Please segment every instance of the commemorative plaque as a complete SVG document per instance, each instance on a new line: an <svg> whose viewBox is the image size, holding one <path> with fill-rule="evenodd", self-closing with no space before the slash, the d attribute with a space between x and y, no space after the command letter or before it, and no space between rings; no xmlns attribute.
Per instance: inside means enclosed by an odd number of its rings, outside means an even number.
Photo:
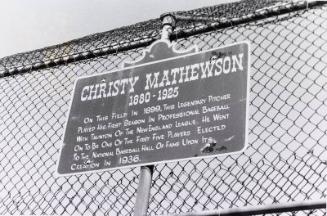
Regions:
<svg viewBox="0 0 327 216"><path fill-rule="evenodd" d="M58 164L58 173L62 175L121 168L121 167L147 165L156 163L196 158L212 157L217 155L238 152L243 150L247 143L247 133L249 89L249 45L244 42L227 46L146 63L125 68L120 70L78 78L75 83L63 139L63 143Z"/></svg>

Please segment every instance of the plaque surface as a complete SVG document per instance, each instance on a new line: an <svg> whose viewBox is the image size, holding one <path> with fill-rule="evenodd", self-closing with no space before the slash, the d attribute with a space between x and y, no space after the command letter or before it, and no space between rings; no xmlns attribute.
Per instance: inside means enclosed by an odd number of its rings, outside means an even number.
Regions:
<svg viewBox="0 0 327 216"><path fill-rule="evenodd" d="M212 157L217 155L242 151L247 145L247 132L249 89L249 47L248 43L243 42L223 47L136 65L116 71L78 78L75 82L58 165L58 173L64 175L111 169L130 166L136 166L194 158Z"/></svg>

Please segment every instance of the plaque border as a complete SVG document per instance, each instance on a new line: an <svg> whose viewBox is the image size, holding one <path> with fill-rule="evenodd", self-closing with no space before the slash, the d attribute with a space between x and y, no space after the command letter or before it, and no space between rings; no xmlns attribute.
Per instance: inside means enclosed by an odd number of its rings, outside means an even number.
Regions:
<svg viewBox="0 0 327 216"><path fill-rule="evenodd" d="M195 160L211 158L216 157L220 157L228 155L238 154L245 151L248 146L249 117L250 89L251 56L250 43L247 41L239 41L241 42L232 43L227 45L221 46L206 50L198 51L197 45L190 48L184 51L175 50L175 47L173 43L166 43L177 53L182 53L193 49L197 50L195 52L187 54L169 58L162 59L140 64L124 67L124 61L122 64L122 68L106 72L89 75L82 76L75 78L74 85L72 90L71 99L69 105L68 113L64 127L64 132L61 139L61 146L58 159L57 158L56 164L55 177L71 176L76 175L87 174L108 171L116 170L121 169L126 169L144 166L149 165L154 165L173 162ZM141 67L143 66L171 60L199 54L209 52L215 50L222 49L242 44L247 46L248 50L247 81L247 89L246 96L247 96L245 116L245 130L244 145L242 149L238 151L228 152L220 154L214 154L195 157L190 157L178 159L155 161L157 162L143 163L133 164L129 165L109 168L106 168L84 171L68 173L59 173L59 164L64 144L64 138L66 134L66 129L68 122L74 95L76 85L78 80L96 76L109 74L119 72L133 68ZM143 59L147 52L149 53L155 44L163 41L159 40L151 44L149 48L143 50L141 58L131 62L126 63L134 63L139 61Z"/></svg>

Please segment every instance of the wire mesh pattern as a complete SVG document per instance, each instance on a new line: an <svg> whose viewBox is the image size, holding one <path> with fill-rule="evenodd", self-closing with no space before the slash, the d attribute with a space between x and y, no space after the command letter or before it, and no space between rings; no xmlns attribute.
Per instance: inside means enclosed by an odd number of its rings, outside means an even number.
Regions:
<svg viewBox="0 0 327 216"><path fill-rule="evenodd" d="M244 153L208 159L204 159L155 165L148 215L164 215L207 210L222 209L296 201L322 199L326 197L327 189L327 71L327 7L320 5L301 10L293 11L224 28L212 29L212 22L201 22L194 18L177 22L178 31L194 26L194 31L191 36L175 38L176 47L181 50L196 45L203 50L241 41L249 41L251 46L251 93L248 147ZM56 176L56 163L62 143L63 131L74 81L79 76L110 71L121 67L122 62L135 60L141 57L144 47L137 48L44 68L23 73L11 74L0 79L0 214L48 214L69 215L133 215L139 172L138 168L63 177ZM34 64L39 58L39 51L18 55L0 60L4 71L13 67ZM90 46L103 47L102 39L106 34L92 36L92 44L87 37L66 45L74 44L77 50L91 50ZM140 33L148 26L153 26L148 41L155 40L159 34L160 22L152 20L135 27ZM325 215L323 210L284 213L278 215ZM135 36L128 33L128 27L115 32L123 35L126 40L133 41ZM46 51L52 56L62 57L67 52L59 52L57 48L50 48ZM257 1L260 7L275 5L277 1ZM202 17L206 14L201 10L188 12ZM235 4L231 4L229 14L238 9ZM202 33L196 32L200 22ZM181 17L188 13L177 12ZM286 7L294 3L289 3L281 7ZM221 16L216 12L211 16ZM209 31L203 31L207 25Z"/></svg>

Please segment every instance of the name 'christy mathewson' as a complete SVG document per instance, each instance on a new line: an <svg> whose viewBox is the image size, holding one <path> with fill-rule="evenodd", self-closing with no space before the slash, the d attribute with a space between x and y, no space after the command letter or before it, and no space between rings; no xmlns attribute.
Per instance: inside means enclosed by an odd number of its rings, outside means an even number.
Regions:
<svg viewBox="0 0 327 216"><path fill-rule="evenodd" d="M228 55L208 61L192 64L174 68L170 68L157 72L151 72L146 74L145 77L144 89L145 91L153 89L175 85L218 76L225 74L226 75L230 73L243 72L243 53L240 54ZM123 78L107 82L103 82L84 86L81 92L81 101L87 101L118 96L135 92L135 87L139 80L139 76L133 76L131 77Z"/></svg>

